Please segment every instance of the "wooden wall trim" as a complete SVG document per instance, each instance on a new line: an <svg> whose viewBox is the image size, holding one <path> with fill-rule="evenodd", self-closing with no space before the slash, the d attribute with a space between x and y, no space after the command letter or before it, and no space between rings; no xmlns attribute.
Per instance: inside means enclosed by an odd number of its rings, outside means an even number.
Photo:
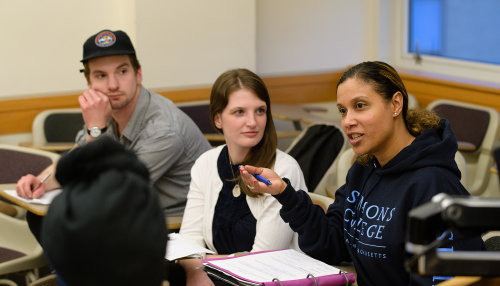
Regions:
<svg viewBox="0 0 500 286"><path fill-rule="evenodd" d="M266 78L264 80L269 90L272 102L279 103L294 103L313 102L335 100L335 86L343 71L330 73ZM67 95L50 96L16 99L0 100L0 135L27 132L31 132L32 123L37 114L47 109L66 108L79 108L78 97L81 94L69 94ZM210 98L211 87L204 87L206 88L154 91L170 99L174 102L181 102L202 100L206 100Z"/></svg>
<svg viewBox="0 0 500 286"><path fill-rule="evenodd" d="M479 82L462 81L455 79L450 79L437 76L404 70L400 70L400 75L406 86L408 92L416 97L420 105L424 107L436 99L451 99L481 105L490 106L500 111L500 85L486 84ZM332 101L336 100L336 84L344 72L343 70L327 73L263 78L271 96L271 102L293 104L315 102ZM0 135L27 132L31 132L32 123L36 115L45 109L66 108L78 108L78 94L69 94L67 95L50 96L16 99L0 100ZM210 87L205 88L154 91L176 102L207 100L210 96Z"/></svg>
<svg viewBox="0 0 500 286"><path fill-rule="evenodd" d="M492 84L479 81L465 80L461 80L455 77L437 76L420 72L416 73L404 70L399 72L408 92L415 96L420 106L425 107L431 102L438 99L448 99L491 107L500 112L500 85Z"/></svg>
<svg viewBox="0 0 500 286"><path fill-rule="evenodd" d="M303 103L313 102L336 101L336 86L338 81L344 72L344 70L334 72L317 74L262 78L264 81L268 89L272 103L296 104Z"/></svg>

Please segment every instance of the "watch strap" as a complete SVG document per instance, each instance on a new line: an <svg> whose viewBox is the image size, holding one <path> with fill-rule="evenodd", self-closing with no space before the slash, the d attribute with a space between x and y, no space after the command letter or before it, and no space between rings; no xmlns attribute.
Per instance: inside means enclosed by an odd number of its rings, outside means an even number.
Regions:
<svg viewBox="0 0 500 286"><path fill-rule="evenodd" d="M100 129L101 133L102 134L106 132L107 130L107 126L103 127L105 128ZM87 129L87 134L90 135L91 135L91 129Z"/></svg>

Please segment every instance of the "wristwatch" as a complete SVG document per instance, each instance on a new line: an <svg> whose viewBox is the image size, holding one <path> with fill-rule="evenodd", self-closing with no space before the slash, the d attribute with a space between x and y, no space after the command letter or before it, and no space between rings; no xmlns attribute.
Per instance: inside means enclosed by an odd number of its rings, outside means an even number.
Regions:
<svg viewBox="0 0 500 286"><path fill-rule="evenodd" d="M100 136L105 132L107 131L107 126L101 129L97 127L93 127L87 130L87 132L90 136L94 138L98 138Z"/></svg>

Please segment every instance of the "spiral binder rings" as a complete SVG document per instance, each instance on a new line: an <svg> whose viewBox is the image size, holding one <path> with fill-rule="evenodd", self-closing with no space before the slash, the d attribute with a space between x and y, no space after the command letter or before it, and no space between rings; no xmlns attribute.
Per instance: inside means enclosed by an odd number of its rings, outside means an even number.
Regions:
<svg viewBox="0 0 500 286"><path fill-rule="evenodd" d="M251 253L242 256L212 259L203 259L204 269L209 275L216 277L232 285L241 286L255 286L259 285L272 286L303 286L348 285L355 282L355 277L353 273L346 273L346 272L291 249L285 249L281 250L266 251Z"/></svg>

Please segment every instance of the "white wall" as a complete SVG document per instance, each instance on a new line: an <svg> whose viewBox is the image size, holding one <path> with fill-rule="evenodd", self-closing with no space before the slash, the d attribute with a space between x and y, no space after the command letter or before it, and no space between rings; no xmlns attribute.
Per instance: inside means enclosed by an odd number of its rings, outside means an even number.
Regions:
<svg viewBox="0 0 500 286"><path fill-rule="evenodd" d="M341 69L368 59L374 56L370 48L378 48L378 38L374 39L370 36L377 31L377 27L373 28L370 19L379 19L372 9L377 6L370 2L376 0L307 0L257 0L257 71L261 76L312 73Z"/></svg>
<svg viewBox="0 0 500 286"><path fill-rule="evenodd" d="M89 0L83 1L49 0L39 1L29 0L0 1L0 33L3 39L0 49L1 77L0 99L49 94L78 92L86 88L85 78L79 71L82 67L81 61L83 44L88 37L103 29L123 30L128 33L137 49L139 59L143 67L144 82L147 87L161 89L212 84L218 75L229 68L243 67L255 70L256 53L255 48L255 0L236 1L232 0L188 0L180 1L151 0L147 1L129 0Z"/></svg>
<svg viewBox="0 0 500 286"><path fill-rule="evenodd" d="M103 29L121 29L134 32L134 0L89 0L83 1L49 0L40 1L30 0L0 1L0 32L2 39L0 47L0 77L2 84L0 90L0 98L45 94L64 93L81 90L86 87L85 78L78 72L82 67L80 61L82 57L82 46L87 37Z"/></svg>
<svg viewBox="0 0 500 286"><path fill-rule="evenodd" d="M132 40L142 66L145 86L154 89L171 89L202 86L210 86L221 73L231 68L242 67L255 71L256 55L255 39L256 35L255 8L255 0L236 1L232 0L185 0L181 1L169 0L94 0L78 1L56 0L22 0L10 1L0 1L0 34L3 40L0 46L0 100L4 99L75 93L86 89L85 77L80 73L83 44L88 37L103 29L125 30ZM32 141L31 132L17 134L0 135L0 144L16 144L23 141Z"/></svg>
<svg viewBox="0 0 500 286"><path fill-rule="evenodd" d="M137 8L137 48L138 56L143 67L144 85L152 89L191 87L199 85L204 86L211 86L217 77L223 72L232 68L245 68L255 71L256 53L255 43L256 33L255 10L255 0L238 1L230 0L200 0L166 1L138 1Z"/></svg>

